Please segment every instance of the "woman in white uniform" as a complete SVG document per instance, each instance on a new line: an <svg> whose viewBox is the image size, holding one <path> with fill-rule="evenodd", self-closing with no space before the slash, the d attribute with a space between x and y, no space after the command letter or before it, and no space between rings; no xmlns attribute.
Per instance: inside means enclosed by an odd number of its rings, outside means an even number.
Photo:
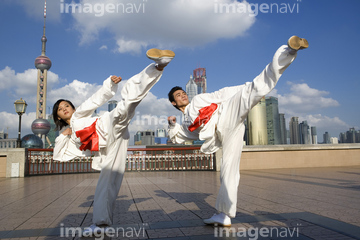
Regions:
<svg viewBox="0 0 360 240"><path fill-rule="evenodd" d="M188 140L205 140L200 150L205 153L214 153L222 146L222 154L220 180L221 184L217 198L215 207L219 213L210 218L203 221L207 224L217 224L225 226L231 226L231 219L236 216L237 195L240 176L240 160L243 144L243 138L245 130L244 121L249 111L267 94L273 89L284 71L293 61L296 58L297 50L307 48L308 44L307 40L294 36L288 40L288 46L284 45L279 48L276 52L271 63L251 82L247 82L242 85L224 88L212 93L197 94L190 103L186 94L181 87L174 87L169 93L169 100L177 109L183 112L184 116L184 120L181 125L176 122L176 118L172 116L168 118L169 124L168 133L171 140L175 143L182 143Z"/></svg>
<svg viewBox="0 0 360 240"><path fill-rule="evenodd" d="M113 213L116 198L119 191L125 170L128 143L129 137L128 126L135 113L136 107L160 78L164 67L172 60L175 55L172 51L168 50L150 49L147 53L148 57L156 62L146 67L143 71L129 79L123 87L121 91L121 95L122 99L118 103L116 108L99 117L91 117L95 110L113 97L117 90L117 83L121 82L121 77L111 76L103 82L103 86L94 94L75 110L74 106L70 101L62 99L58 100L54 105L53 110L53 115L55 123L61 134L56 138L53 159L60 161L68 161L77 157L81 157L94 155L92 166L94 169L101 170L95 193L93 209L93 223L90 227L85 229L85 235L90 235L99 230L98 227L104 227L112 225Z"/></svg>

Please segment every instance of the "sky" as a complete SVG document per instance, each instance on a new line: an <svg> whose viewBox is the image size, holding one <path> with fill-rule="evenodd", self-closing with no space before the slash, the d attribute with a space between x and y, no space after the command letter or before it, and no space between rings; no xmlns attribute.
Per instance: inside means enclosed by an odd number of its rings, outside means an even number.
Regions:
<svg viewBox="0 0 360 240"><path fill-rule="evenodd" d="M275 88L269 95L279 98L279 113L285 113L287 125L291 117L298 116L300 122L306 120L310 126L316 126L319 142L326 131L333 137L338 137L340 132L345 132L353 127L359 131L360 121L359 100L360 76L358 55L360 51L360 16L358 12L360 1L356 0L331 1L325 0L250 0L246 1L218 0L79 0L47 0L46 29L46 55L52 60L52 66L48 73L48 84L46 113L51 114L53 104L60 98L68 99L78 106L95 92L111 74L123 77L120 87L131 77L153 62L145 56L147 49L156 48L172 49L177 55L165 69L162 77L138 107L129 128L131 136L140 130L167 128L166 117L173 115L181 118L181 112L177 111L167 99L167 93L174 86L185 87L195 68L206 67L208 93L224 87L239 85L253 80L271 60L277 48L286 43L289 37L295 34L308 40L310 48L299 51L296 59L283 74ZM29 104L22 118L22 135L31 134L31 123L35 120L37 71L34 65L35 58L41 54L41 42L44 20L44 0L0 0L0 131L8 132L10 138L17 138L18 128L18 116L15 112L14 101L21 98ZM98 110L99 114L107 110L106 105ZM122 99L119 90L114 100Z"/></svg>

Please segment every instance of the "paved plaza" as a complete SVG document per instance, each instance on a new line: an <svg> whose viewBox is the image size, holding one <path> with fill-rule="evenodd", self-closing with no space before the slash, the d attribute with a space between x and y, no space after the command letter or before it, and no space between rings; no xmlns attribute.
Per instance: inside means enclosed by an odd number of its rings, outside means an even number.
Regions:
<svg viewBox="0 0 360 240"><path fill-rule="evenodd" d="M238 196L237 215L231 228L212 227L203 224L202 219L211 217L215 212L214 207L219 186L219 172L200 171L127 172L117 199L113 227L110 236L104 239L171 239L175 240L190 239L321 239L331 240L360 239L360 166L355 167L327 168L314 168L242 171ZM35 176L23 178L0 178L0 239L92 239L77 236L78 231L91 224L94 193L99 173L90 174L74 174L43 176ZM76 233L73 238L72 233Z"/></svg>

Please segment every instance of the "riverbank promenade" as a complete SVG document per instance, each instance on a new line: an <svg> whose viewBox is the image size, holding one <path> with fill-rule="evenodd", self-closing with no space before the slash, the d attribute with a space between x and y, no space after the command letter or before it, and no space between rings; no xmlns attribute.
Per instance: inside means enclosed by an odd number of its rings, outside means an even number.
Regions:
<svg viewBox="0 0 360 240"><path fill-rule="evenodd" d="M221 173L213 171L181 171L127 172L117 199L113 225L105 239L169 239L173 240L198 239L316 239L337 240L360 239L360 166L347 167L311 168L256 170L242 170L238 195L237 216L233 219L231 228L207 226L203 224L202 219L211 217L215 212L214 207L220 184L219 177ZM90 237L80 237L79 233L91 224L94 193L99 173L85 173L24 177L26 178L0 178L0 239L95 239ZM103 239L99 234L98 239Z"/></svg>

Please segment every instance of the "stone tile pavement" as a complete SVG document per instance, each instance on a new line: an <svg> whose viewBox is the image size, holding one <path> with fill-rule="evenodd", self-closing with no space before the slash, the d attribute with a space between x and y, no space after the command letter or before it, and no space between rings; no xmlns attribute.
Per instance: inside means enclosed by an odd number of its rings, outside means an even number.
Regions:
<svg viewBox="0 0 360 240"><path fill-rule="evenodd" d="M202 219L210 217L215 213L214 207L220 183L218 172L169 172L130 172L126 173L116 204L113 227L107 239L171 239L175 240L196 239L320 239L333 240L360 239L360 166L351 167L241 171L241 177L238 196L238 212L231 228L211 227L203 224ZM0 178L0 239L92 239L77 236L80 231L91 224L93 197L99 173L37 176L23 178Z"/></svg>

